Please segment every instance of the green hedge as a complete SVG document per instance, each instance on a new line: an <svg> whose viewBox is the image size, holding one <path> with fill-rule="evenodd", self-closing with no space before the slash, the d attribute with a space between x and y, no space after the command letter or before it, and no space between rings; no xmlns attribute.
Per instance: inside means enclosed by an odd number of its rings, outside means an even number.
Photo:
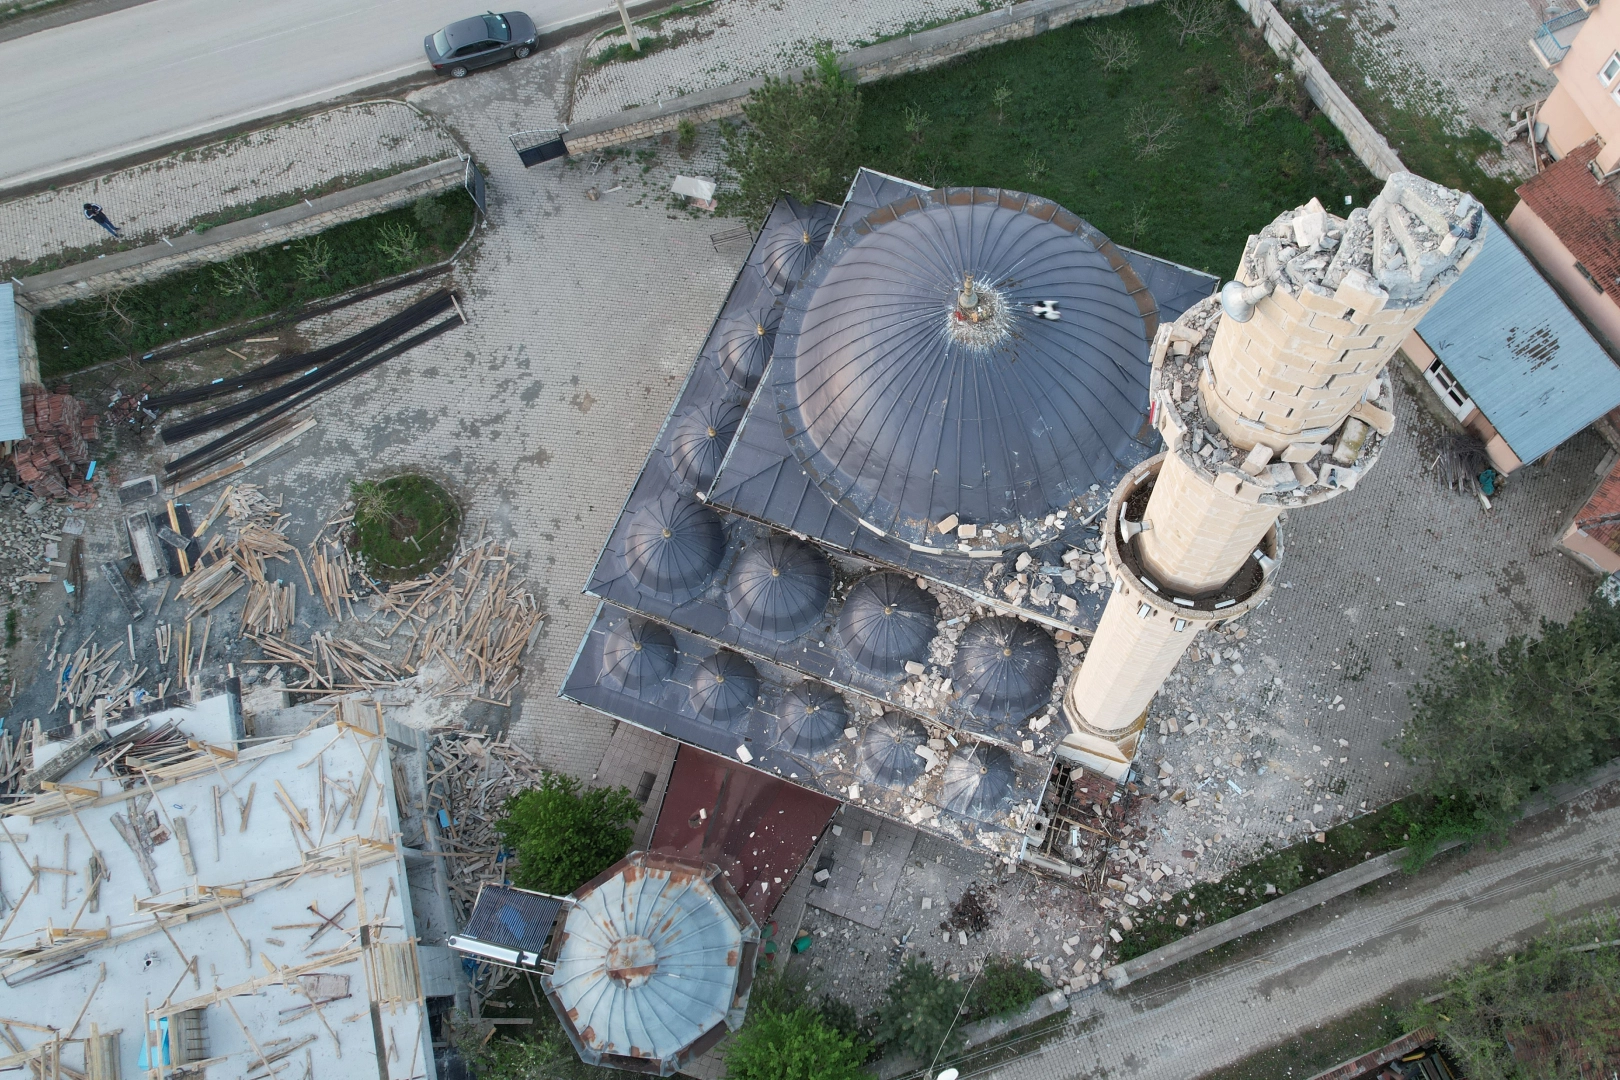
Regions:
<svg viewBox="0 0 1620 1080"><path fill-rule="evenodd" d="M476 210L468 195L457 189L403 208L337 226L313 237L243 255L224 263L183 271L102 297L89 298L40 313L35 329L44 379L58 378L97 363L123 357L136 358L164 344L244 320L295 310L307 303L346 292L381 279L444 260L467 238Z"/></svg>

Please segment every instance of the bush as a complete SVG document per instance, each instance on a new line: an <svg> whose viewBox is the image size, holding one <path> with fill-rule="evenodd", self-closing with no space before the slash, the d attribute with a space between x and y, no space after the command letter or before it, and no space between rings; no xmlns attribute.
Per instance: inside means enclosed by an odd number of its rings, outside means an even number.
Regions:
<svg viewBox="0 0 1620 1080"><path fill-rule="evenodd" d="M458 189L432 198L445 214L438 227L413 229L412 222L421 223L413 208L407 207L340 225L295 243L273 246L238 256L224 264L182 271L120 291L115 297L90 298L41 312L35 323L42 375L47 382L104 360L139 356L166 343L235 323L293 311L305 304L351 290L403 271L447 259L467 236L473 224L475 205ZM378 242L386 235L398 239L402 228L411 232L416 241L409 263L380 250Z"/></svg>
<svg viewBox="0 0 1620 1080"><path fill-rule="evenodd" d="M805 204L819 199L838 200L845 194L856 165L855 149L862 97L853 82L840 72L835 55L826 48L816 53L816 67L806 71L802 81L766 77L765 84L751 94L743 109L747 127L727 129L724 140L724 166L737 182L737 190L720 193L719 208L724 215L741 217L757 228L779 196L785 193Z"/></svg>
<svg viewBox="0 0 1620 1080"><path fill-rule="evenodd" d="M875 1041L887 1052L905 1053L922 1062L932 1062L939 1054L953 1051L962 1041L957 1021L963 1002L964 987L940 974L930 962L910 957L885 991L885 998L878 1008L874 1033Z"/></svg>
<svg viewBox="0 0 1620 1080"><path fill-rule="evenodd" d="M870 1080L861 1069L867 1055L851 1038L826 1021L818 1011L806 1007L788 1012L763 1010L733 1038L724 1053L727 1080Z"/></svg>
<svg viewBox="0 0 1620 1080"><path fill-rule="evenodd" d="M1444 635L1435 639L1436 661L1425 680L1412 690L1413 714L1396 744L1404 757L1421 766L1419 791L1440 805L1436 825L1422 841L1431 847L1451 834L1492 835L1509 828L1529 794L1583 772L1620 751L1620 610L1598 599L1566 625L1542 621L1540 639L1515 635L1492 654L1482 644Z"/></svg>
<svg viewBox="0 0 1620 1080"><path fill-rule="evenodd" d="M1034 1001L1046 991L1046 982L1039 972L1026 968L1019 960L1002 956L990 956L985 960L983 969L974 980L964 1021L972 1022L1010 1014L1022 1009Z"/></svg>
<svg viewBox="0 0 1620 1080"><path fill-rule="evenodd" d="M510 797L504 807L504 817L496 822L496 830L519 859L511 878L520 887L561 895L570 893L627 854L633 841L633 826L640 818L643 810L626 788L582 790L580 784L570 777L545 772L540 785Z"/></svg>
<svg viewBox="0 0 1620 1080"><path fill-rule="evenodd" d="M1458 973L1446 983L1441 996L1414 1003L1407 1017L1410 1027L1430 1026L1471 1080L1517 1080L1522 1077L1577 1080L1582 1077L1605 1075L1620 1061L1620 1034L1615 1018L1620 1015L1620 955L1614 947L1620 935L1620 920L1612 910L1573 923L1552 925L1522 951Z"/></svg>

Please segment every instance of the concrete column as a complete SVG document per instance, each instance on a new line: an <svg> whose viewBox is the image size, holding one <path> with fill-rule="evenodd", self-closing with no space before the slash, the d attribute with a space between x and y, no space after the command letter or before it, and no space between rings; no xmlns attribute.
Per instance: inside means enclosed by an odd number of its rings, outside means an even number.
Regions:
<svg viewBox="0 0 1620 1080"><path fill-rule="evenodd" d="M1238 617L1265 600L1281 549L1275 525L1288 509L1313 505L1351 489L1376 461L1394 426L1392 386L1381 374L1402 341L1477 252L1485 226L1482 209L1473 197L1397 172L1371 206L1341 220L1315 201L1281 216L1248 243L1235 281L1161 330L1154 343L1150 389L1154 421L1167 452L1132 471L1116 490L1104 520L1106 559L1115 587L1087 654L1064 696L1071 731L1063 752L1116 778L1128 769L1150 701L1200 630Z"/></svg>

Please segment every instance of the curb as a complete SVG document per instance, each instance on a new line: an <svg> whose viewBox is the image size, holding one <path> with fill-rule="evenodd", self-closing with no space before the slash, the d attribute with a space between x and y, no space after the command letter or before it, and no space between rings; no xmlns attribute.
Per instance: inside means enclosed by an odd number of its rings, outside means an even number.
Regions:
<svg viewBox="0 0 1620 1080"><path fill-rule="evenodd" d="M1023 1009L1010 1015L984 1020L959 1028L964 1040L960 1053L976 1049L1069 1009L1071 999L1060 990L1053 990L1045 993ZM875 1075L878 1080L897 1080L902 1077L924 1074L925 1067L922 1062L908 1056L897 1056L882 1059L865 1067L865 1071Z"/></svg>
<svg viewBox="0 0 1620 1080"><path fill-rule="evenodd" d="M1102 973L1117 991L1137 980L1166 969L1240 937L1275 924L1396 872L1407 851L1403 848L1386 853L1224 921L1195 932L1151 952L1105 969ZM1519 811L1519 822L1568 804L1620 778L1620 758L1595 769L1584 778L1557 785L1530 798ZM1463 846L1465 841L1450 841L1437 847L1437 854Z"/></svg>

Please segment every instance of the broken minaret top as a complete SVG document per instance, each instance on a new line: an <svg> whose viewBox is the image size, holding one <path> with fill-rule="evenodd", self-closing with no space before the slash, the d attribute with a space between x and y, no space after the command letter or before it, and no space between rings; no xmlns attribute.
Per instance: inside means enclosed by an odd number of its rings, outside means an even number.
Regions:
<svg viewBox="0 0 1620 1080"><path fill-rule="evenodd" d="M1422 306L1445 289L1472 257L1482 238L1483 207L1474 197L1405 172L1392 174L1370 207L1353 209L1347 220L1328 213L1316 199L1296 210L1282 213L1247 244L1237 281L1222 291L1222 307L1236 321L1246 322L1260 298L1280 288L1297 298L1303 291L1329 296L1345 281L1359 291L1387 296L1386 310Z"/></svg>

